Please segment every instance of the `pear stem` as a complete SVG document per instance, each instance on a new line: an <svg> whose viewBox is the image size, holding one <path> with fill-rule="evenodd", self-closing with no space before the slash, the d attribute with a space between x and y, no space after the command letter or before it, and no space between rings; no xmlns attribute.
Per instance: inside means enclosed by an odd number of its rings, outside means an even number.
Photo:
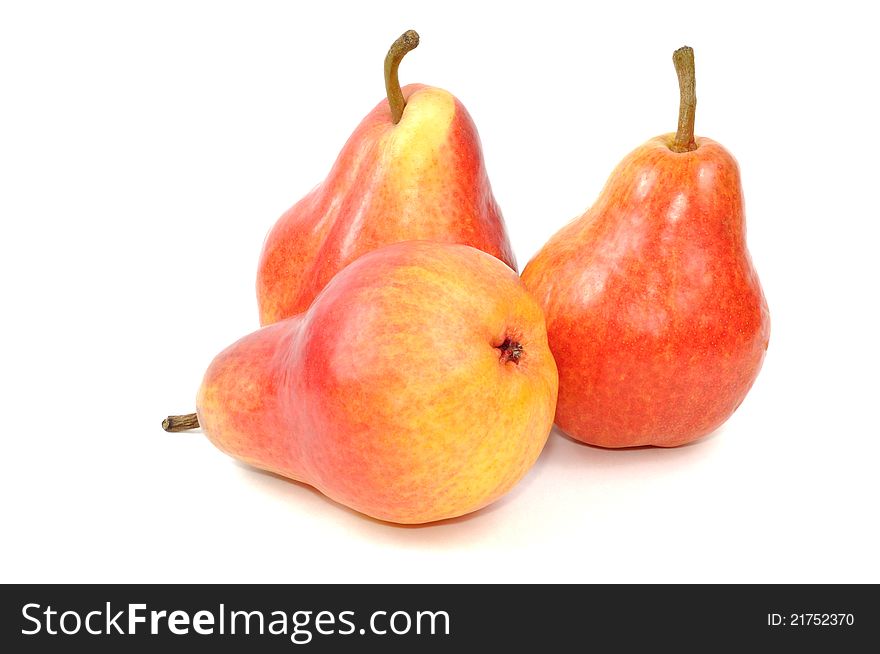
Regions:
<svg viewBox="0 0 880 654"><path fill-rule="evenodd" d="M404 56L410 51L417 47L419 43L419 35L413 30L408 30L399 37L391 46L385 59L384 66L384 72L386 92L391 112L393 124L398 124L402 116L406 103L400 85L398 77L398 68Z"/></svg>
<svg viewBox="0 0 880 654"><path fill-rule="evenodd" d="M165 431L170 432L179 432L199 428L200 426L197 414L193 413L182 415L171 415L162 421L162 426Z"/></svg>
<svg viewBox="0 0 880 654"><path fill-rule="evenodd" d="M673 151L681 153L695 150L698 146L695 141L694 134L695 112L696 106L694 53L692 47L684 46L674 51L673 60L678 77L680 93L680 106L677 132L671 147Z"/></svg>

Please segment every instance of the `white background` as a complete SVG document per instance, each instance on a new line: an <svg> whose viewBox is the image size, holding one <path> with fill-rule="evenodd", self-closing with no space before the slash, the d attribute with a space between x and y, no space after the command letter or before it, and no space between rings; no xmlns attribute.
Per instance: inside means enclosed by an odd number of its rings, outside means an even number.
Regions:
<svg viewBox="0 0 880 654"><path fill-rule="evenodd" d="M876 23L854 3L836 2L832 10L801 3L498 3L410 2L279 2L5 3L0 13L0 194L2 306L2 581L211 582L447 581L730 582L880 582L878 391L878 127ZM591 204L616 162L646 139L676 128L678 95L671 52L685 43L696 48L699 134L721 141L740 161L747 204L749 246L772 310L772 337L764 369L741 409L713 437L675 450L610 451L582 446L554 432L537 465L507 497L473 516L434 526L401 529L367 519L304 487L243 467L219 452L199 433L165 434L159 424L165 414L190 411L204 369L217 351L258 326L253 278L263 237L279 215L323 178L357 122L383 97L382 61L391 41L407 28L418 29L423 42L401 65L401 80L445 87L464 101L478 126L491 179L522 267L552 233Z"/></svg>

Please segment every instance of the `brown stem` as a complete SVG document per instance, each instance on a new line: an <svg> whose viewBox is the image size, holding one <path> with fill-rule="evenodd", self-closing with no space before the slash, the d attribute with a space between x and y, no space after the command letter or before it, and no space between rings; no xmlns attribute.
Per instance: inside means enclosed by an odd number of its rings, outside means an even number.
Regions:
<svg viewBox="0 0 880 654"><path fill-rule="evenodd" d="M200 424L196 413L181 415L171 415L162 421L162 426L165 431L170 432L179 432L199 428Z"/></svg>
<svg viewBox="0 0 880 654"><path fill-rule="evenodd" d="M671 148L675 152L689 152L698 148L694 137L694 129L696 102L695 83L695 69L693 48L684 45L673 53L673 60L679 81L680 95L680 106L677 132Z"/></svg>
<svg viewBox="0 0 880 654"><path fill-rule="evenodd" d="M400 85L398 77L398 68L405 54L417 47L419 43L419 35L413 30L408 30L399 37L391 46L385 59L384 66L384 72L386 91L394 125L400 122L406 103Z"/></svg>

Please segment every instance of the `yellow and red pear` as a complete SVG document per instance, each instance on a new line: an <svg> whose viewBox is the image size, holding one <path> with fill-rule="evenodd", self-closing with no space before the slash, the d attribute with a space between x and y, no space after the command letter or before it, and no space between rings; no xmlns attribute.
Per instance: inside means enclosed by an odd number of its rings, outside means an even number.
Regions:
<svg viewBox="0 0 880 654"><path fill-rule="evenodd" d="M303 312L332 276L364 253L389 243L420 239L470 245L499 258L515 270L517 266L507 236L503 219L490 187L476 127L462 103L446 90L419 84L399 88L398 67L403 56L418 44L418 35L410 30L393 43L385 62L386 97L362 121L343 148L327 178L279 219L266 238L258 268L257 291L261 325L265 325Z"/></svg>
<svg viewBox="0 0 880 654"><path fill-rule="evenodd" d="M694 137L695 86L692 49L683 47L674 54L682 95L678 133L653 138L627 156L613 172L596 203L585 214L558 231L527 265L521 277L545 309L550 345L559 369L560 383L556 423L573 438L604 447L677 446L701 437L718 428L742 402L760 370L767 349L770 327L768 307L746 245L743 199L738 166L731 154L711 139Z"/></svg>
<svg viewBox="0 0 880 654"><path fill-rule="evenodd" d="M171 417L162 425L171 432L199 425L219 449L246 463L312 485L332 499L375 518L398 523L424 523L466 514L489 504L509 490L532 466L542 449L552 425L557 393L557 370L547 343L543 312L512 270L493 256L464 245L411 241L389 245L365 254L334 277L305 313L261 328L220 353L207 370L197 398L197 416Z"/></svg>

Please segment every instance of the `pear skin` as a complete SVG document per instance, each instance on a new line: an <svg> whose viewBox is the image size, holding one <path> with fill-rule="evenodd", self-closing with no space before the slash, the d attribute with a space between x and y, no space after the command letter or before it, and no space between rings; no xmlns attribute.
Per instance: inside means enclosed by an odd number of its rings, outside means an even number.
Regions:
<svg viewBox="0 0 880 654"><path fill-rule="evenodd" d="M217 356L208 369L197 398L198 419L209 439L221 450L246 463L311 485L336 501L380 520L409 524L431 522L474 512L501 497L530 469L541 451L553 423L558 381L555 363L548 347L543 313L514 272L499 260L470 246L414 241L389 245L365 254L334 277L304 314L274 323L242 339Z"/></svg>
<svg viewBox="0 0 880 654"><path fill-rule="evenodd" d="M694 96L685 130L652 139L628 155L614 170L596 203L587 212L555 234L527 265L521 278L545 310L550 345L559 369L560 383L555 423L571 437L590 444L613 448L649 445L669 447L691 442L717 429L740 405L758 375L768 346L770 327L768 306L746 245L745 218L739 170L736 161L719 143L692 135Z"/></svg>
<svg viewBox="0 0 880 654"><path fill-rule="evenodd" d="M366 252L387 244L408 240L427 240L470 245L496 256L516 271L516 263L507 235L502 214L494 198L483 159L480 141L475 125L462 103L446 90L414 83L401 89L397 83L396 65L390 70L386 60L386 83L389 95L366 116L345 144L327 178L281 217L266 237L258 268L257 291L261 325L302 313L334 274ZM396 120L389 97L399 107L400 117ZM394 45L405 43L401 40L415 32L407 32ZM398 63L406 49L397 52ZM418 42L416 34L408 47Z"/></svg>

